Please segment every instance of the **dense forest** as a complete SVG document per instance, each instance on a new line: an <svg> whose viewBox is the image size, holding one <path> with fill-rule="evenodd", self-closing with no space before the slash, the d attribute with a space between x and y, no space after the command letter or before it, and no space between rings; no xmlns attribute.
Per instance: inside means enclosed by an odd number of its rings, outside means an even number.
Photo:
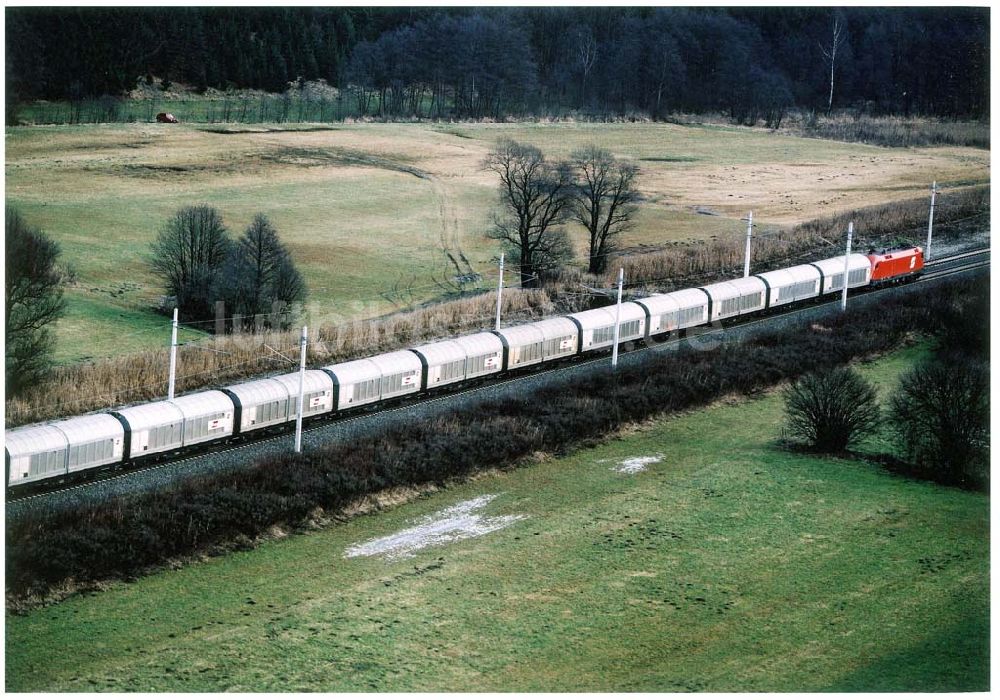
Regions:
<svg viewBox="0 0 1000 700"><path fill-rule="evenodd" d="M735 121L777 120L790 106L817 111L848 107L872 114L917 114L950 117L983 117L988 114L989 8L629 8L625 7L443 8L20 8L6 9L7 101L70 100L124 94L139 82L182 83L200 90L253 88L279 93L296 80L321 80L355 95L363 113L384 117L497 118L574 112L600 118L640 113L658 119L671 112L724 111Z"/></svg>

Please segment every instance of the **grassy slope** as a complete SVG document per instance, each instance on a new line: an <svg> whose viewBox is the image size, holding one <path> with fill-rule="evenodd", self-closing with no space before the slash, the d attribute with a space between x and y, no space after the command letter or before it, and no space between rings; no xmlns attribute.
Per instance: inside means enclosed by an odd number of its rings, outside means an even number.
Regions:
<svg viewBox="0 0 1000 700"><path fill-rule="evenodd" d="M490 475L375 516L141 580L7 620L7 690L716 690L983 690L987 687L988 605L987 497L893 477L859 461L790 454L772 446L781 421L781 401L774 395L664 420L605 445L509 473ZM506 530L426 551L401 562L342 558L349 545L395 532L422 516L484 493L499 494L487 513L529 515ZM924 349L918 346L863 369L885 392ZM609 469L618 459L658 453L666 459L631 477Z"/></svg>
<svg viewBox="0 0 1000 700"><path fill-rule="evenodd" d="M240 232L258 210L272 217L304 272L316 307L311 323L373 316L393 309L381 295L395 283L415 287L411 301L430 299L441 291L432 282L451 273L442 249L465 251L476 270L490 275L497 246L483 237L497 181L479 166L494 139L505 135L536 144L553 157L565 157L575 148L595 142L641 165L644 201L636 227L624 240L631 246L741 234L746 209L753 209L758 223L789 224L847 208L917 195L933 177L942 183L988 181L988 152L971 149L888 149L772 134L761 130L657 124L557 124L386 124L265 127L131 124L12 128L6 130L6 200L56 238L79 275L80 284L69 291L71 310L58 329L57 360L67 362L166 343L167 328L144 309L162 293L145 260L159 226L179 207L200 202L217 206L234 232ZM715 211L718 217L696 213L699 208ZM578 235L578 253L584 253L583 237ZM124 294L109 293L126 284Z"/></svg>

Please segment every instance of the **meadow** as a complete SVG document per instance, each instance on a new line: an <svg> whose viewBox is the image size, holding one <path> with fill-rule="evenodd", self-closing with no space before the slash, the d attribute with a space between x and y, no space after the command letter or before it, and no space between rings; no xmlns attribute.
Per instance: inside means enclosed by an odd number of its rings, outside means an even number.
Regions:
<svg viewBox="0 0 1000 700"><path fill-rule="evenodd" d="M495 180L479 165L493 142L502 135L536 144L552 157L565 157L575 148L594 142L641 166L641 213L623 243L631 251L657 250L672 243L739 238L745 226L740 220L752 208L761 227L785 227L845 210L924 194L933 178L946 187L988 183L989 152L957 147L891 149L708 124L597 124L564 122L525 124L121 124L15 127L6 129L6 201L58 240L77 281L67 292L69 310L57 327L56 361L71 363L165 345L170 325L152 310L164 291L148 266L149 243L172 213L184 205L206 203L219 208L235 235L260 211L272 218L306 277L314 318L327 323L373 317L440 298L450 291L456 270L447 256L464 254L486 289L495 282L496 244L484 237L495 200ZM585 254L582 233L574 230L578 257Z"/></svg>
<svg viewBox="0 0 1000 700"><path fill-rule="evenodd" d="M484 474L448 489L389 493L370 503L396 507L286 538L279 530L260 548L214 558L6 618L6 689L10 691L832 691L985 691L988 687L988 497L887 474L862 456L892 448L883 434L872 439L853 457L828 458L786 451L777 445L783 416L780 395L772 391L757 399L723 399L712 407L632 427L606 443L504 472ZM354 548L429 520L449 508L482 497L483 516L507 526L476 537L412 551L410 558L346 557ZM887 396L901 373L929 352L920 343L858 368ZM652 456L660 459L631 474L620 470L626 460Z"/></svg>

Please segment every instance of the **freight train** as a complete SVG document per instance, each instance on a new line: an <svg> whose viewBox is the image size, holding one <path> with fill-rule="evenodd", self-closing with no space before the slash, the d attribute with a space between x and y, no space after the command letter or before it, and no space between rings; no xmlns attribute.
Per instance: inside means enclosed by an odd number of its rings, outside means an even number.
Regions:
<svg viewBox="0 0 1000 700"><path fill-rule="evenodd" d="M12 487L76 476L104 468L133 465L141 461L173 455L192 446L225 441L296 421L300 375L296 372L158 401L5 431L6 485ZM403 350L305 371L303 419L340 413L536 365L610 349L613 343L616 311L613 305L488 332L479 332ZM846 264L848 289L896 283L918 276L923 268L922 249L914 248L878 254L841 256L728 281L642 298L621 304L620 343L625 344L666 335L671 332L777 308L843 291Z"/></svg>

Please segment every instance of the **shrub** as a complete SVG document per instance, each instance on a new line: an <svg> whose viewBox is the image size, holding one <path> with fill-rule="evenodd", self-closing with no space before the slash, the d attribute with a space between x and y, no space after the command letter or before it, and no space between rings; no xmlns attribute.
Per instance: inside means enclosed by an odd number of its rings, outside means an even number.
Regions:
<svg viewBox="0 0 1000 700"><path fill-rule="evenodd" d="M985 277L976 282L974 293L958 298L947 306L946 310L940 317L940 327L938 334L941 344L941 351L945 354L952 354L987 361L989 356L990 313L989 304L989 279Z"/></svg>
<svg viewBox="0 0 1000 700"><path fill-rule="evenodd" d="M934 361L921 365L904 375L898 391L891 401L890 420L903 451L917 475L948 485L984 489L988 486L989 464L989 378L988 365L985 361L951 356L947 362Z"/></svg>
<svg viewBox="0 0 1000 700"><path fill-rule="evenodd" d="M832 367L807 375L796 382L785 391L787 430L794 437L804 441L812 448L824 452L837 452L845 450L849 445L874 432L880 424L880 411L877 400L877 394L874 386L852 369L843 367Z"/></svg>
<svg viewBox="0 0 1000 700"><path fill-rule="evenodd" d="M42 595L68 581L81 585L113 576L130 577L175 558L231 546L243 547L275 525L295 526L308 520L317 507L334 514L361 498L386 488L440 483L481 470L507 467L536 452L562 453L586 441L596 440L626 423L706 404L729 392L754 393L777 382L889 349L911 333L935 329L943 309L975 288L966 282L938 281L924 289L885 295L878 304L857 304L849 314L831 313L809 321L795 322L710 351L687 349L646 355L641 361L625 363L615 372L597 371L515 396L468 402L431 420L377 429L300 454L268 458L231 472L205 475L168 488L99 502L85 502L54 511L35 510L7 520L7 590L13 601L35 594Z"/></svg>

